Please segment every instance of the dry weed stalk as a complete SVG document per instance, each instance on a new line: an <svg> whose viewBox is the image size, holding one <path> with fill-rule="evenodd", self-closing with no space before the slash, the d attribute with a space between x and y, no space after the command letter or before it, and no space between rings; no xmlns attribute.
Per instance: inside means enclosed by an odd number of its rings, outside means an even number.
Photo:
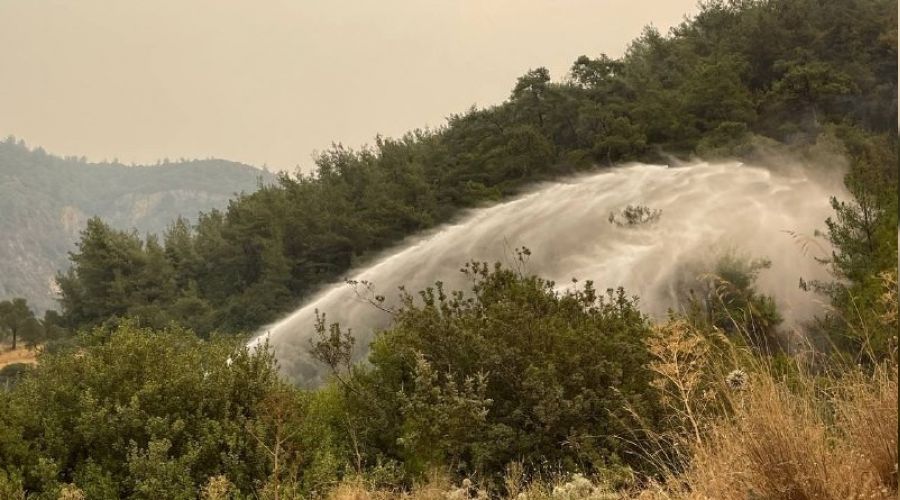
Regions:
<svg viewBox="0 0 900 500"><path fill-rule="evenodd" d="M650 364L650 368L657 376L653 384L659 391L663 401L673 412L675 417L682 425L686 425L697 442L702 440L702 421L713 399L706 382L711 360L710 355L712 347L707 339L685 319L678 318L654 327L654 334L647 341L648 348L654 359Z"/></svg>

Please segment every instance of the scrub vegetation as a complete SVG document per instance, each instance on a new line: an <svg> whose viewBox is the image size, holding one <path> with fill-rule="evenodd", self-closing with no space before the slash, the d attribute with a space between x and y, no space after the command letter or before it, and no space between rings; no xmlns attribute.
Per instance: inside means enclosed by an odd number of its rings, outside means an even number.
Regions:
<svg viewBox="0 0 900 500"><path fill-rule="evenodd" d="M117 231L98 218L88 221L68 269L59 275L62 313L37 319L20 300L0 303L0 340L43 346L35 364L8 364L0 373L0 498L57 499L509 498L514 499L832 499L897 497L897 226L897 3L880 0L734 0L704 2L698 14L665 36L648 27L621 59L578 57L565 79L555 83L543 67L521 76L506 103L453 116L444 127L377 142L361 152L336 146L322 154L312 175L281 176L277 184L234 198L226 210L202 214L195 225L178 219L158 238ZM688 306L656 322L641 311L640 297L585 281L563 290L529 271L526 247L511 264L461 263L469 285L461 291L435 286L402 292L390 326L376 336L366 363L351 363L354 334L320 315L310 352L332 375L317 389L299 389L282 379L268 345L246 348L247 333L274 319L365 258L410 234L448 220L463 209L503 198L537 181L626 161L671 158L760 158L782 153L814 160L823 147L845 159L847 197L835 200L817 238L833 252L822 260L832 279L799 283L823 303L801 347L779 345L784 324L773 297L759 292L755 280L769 262L726 257L697 283ZM635 204L609 220L627 227L664 223L669 215Z"/></svg>

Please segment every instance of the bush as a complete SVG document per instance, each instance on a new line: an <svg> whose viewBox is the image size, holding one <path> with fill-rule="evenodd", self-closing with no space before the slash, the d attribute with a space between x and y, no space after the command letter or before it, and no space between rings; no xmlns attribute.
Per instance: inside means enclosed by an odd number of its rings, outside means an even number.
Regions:
<svg viewBox="0 0 900 500"><path fill-rule="evenodd" d="M104 343L80 349L77 353L48 354L8 395L7 404L0 405L0 420L8 431L0 435L0 464L15 464L18 468L8 469L14 476L19 469L25 491L52 499L63 483L73 483L90 498L122 497L147 498L193 498L210 477L223 474L242 492L253 491L258 480L269 475L272 458L265 448L277 436L270 409L263 407L268 398L282 387L276 376L272 355L263 350L250 352L231 341L201 341L191 332L175 328L158 331L145 330L126 323L109 332Z"/></svg>
<svg viewBox="0 0 900 500"><path fill-rule="evenodd" d="M370 457L379 455L400 460L408 472L418 475L432 468L447 465L456 473L500 477L507 463L520 460L532 469L552 465L568 470L593 469L616 463L637 464L632 444L642 439L628 408L654 419L656 402L646 366L649 358L643 339L649 334L649 323L622 289L598 295L590 282L571 291L556 292L554 283L497 265L471 263L463 270L472 281L471 296L460 292L447 293L440 284L420 292L418 300L406 293L392 328L380 334L372 345L369 367L357 368L345 385L350 414L356 415L361 438Z"/></svg>
<svg viewBox="0 0 900 500"><path fill-rule="evenodd" d="M22 376L28 372L31 367L28 363L14 363L0 368L0 388L9 388L15 385L20 380Z"/></svg>

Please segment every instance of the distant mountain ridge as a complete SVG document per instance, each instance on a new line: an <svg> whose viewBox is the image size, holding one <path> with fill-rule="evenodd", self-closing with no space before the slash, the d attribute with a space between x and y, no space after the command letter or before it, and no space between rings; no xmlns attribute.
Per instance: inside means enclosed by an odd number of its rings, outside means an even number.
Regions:
<svg viewBox="0 0 900 500"><path fill-rule="evenodd" d="M115 228L148 233L160 233L180 215L194 221L199 212L225 207L236 193L255 191L260 185L274 180L274 174L239 163L216 159L164 162L151 166L127 166L120 163L92 163L76 158L63 158L49 154L40 148L31 149L23 142L10 138L0 142L0 300L24 296L35 309L42 310L54 307L54 275L68 266L67 256L89 217L98 216Z"/></svg>

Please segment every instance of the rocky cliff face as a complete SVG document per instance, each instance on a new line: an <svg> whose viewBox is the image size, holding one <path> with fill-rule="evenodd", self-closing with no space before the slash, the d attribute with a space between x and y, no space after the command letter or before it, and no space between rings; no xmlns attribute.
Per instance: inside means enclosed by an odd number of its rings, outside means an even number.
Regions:
<svg viewBox="0 0 900 500"><path fill-rule="evenodd" d="M99 216L116 228L137 230L140 234L160 232L179 215L194 220L199 212L225 207L228 201L238 193L255 191L261 182L272 182L272 174L241 164L220 160L201 160L163 163L153 166L130 166L114 163L88 163L82 160L52 156L40 149L32 150L20 142L9 140L0 143L0 300L24 296L36 310L44 310L55 306L55 274L68 266L67 258L88 218Z"/></svg>

